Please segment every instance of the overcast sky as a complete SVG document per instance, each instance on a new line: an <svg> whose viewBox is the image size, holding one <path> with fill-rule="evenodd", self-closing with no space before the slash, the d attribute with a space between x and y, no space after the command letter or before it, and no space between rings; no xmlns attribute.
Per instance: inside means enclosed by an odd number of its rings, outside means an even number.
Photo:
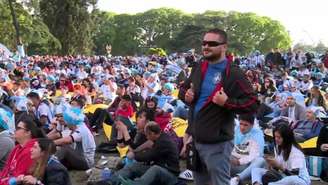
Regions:
<svg viewBox="0 0 328 185"><path fill-rule="evenodd" d="M304 42L308 44L317 44L319 40L323 41L327 47L328 43L328 0L99 0L98 7L99 9L119 13L128 13L133 14L154 8L167 7L179 9L189 13L201 13L207 10L219 10L230 11L232 10L242 12L253 12L259 15L271 17L272 19L279 20L286 28L290 33L294 44L298 42Z"/></svg>

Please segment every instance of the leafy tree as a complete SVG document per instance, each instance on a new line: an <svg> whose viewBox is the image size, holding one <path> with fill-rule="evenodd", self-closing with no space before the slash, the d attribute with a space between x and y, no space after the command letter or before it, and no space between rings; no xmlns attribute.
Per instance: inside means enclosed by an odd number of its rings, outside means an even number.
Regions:
<svg viewBox="0 0 328 185"><path fill-rule="evenodd" d="M115 28L114 19L115 14L114 13L106 12L101 12L97 10L92 13L94 23L96 24L95 28L93 32L94 50L95 53L98 54L103 55L107 54L106 49L106 45L109 45L114 43L116 32Z"/></svg>
<svg viewBox="0 0 328 185"><path fill-rule="evenodd" d="M115 37L113 41L112 47L112 51L113 55L132 55L136 54L140 52L140 40L141 30L137 28L137 27L134 15L124 14L119 14L121 15L116 15L114 19L115 31Z"/></svg>
<svg viewBox="0 0 328 185"><path fill-rule="evenodd" d="M186 51L192 48L196 49L196 51L200 52L201 48L201 45L202 37L204 33L207 29L203 26L188 25L187 24L175 38L172 42L172 50L182 52Z"/></svg>
<svg viewBox="0 0 328 185"><path fill-rule="evenodd" d="M51 54L55 51L61 47L59 41L50 33L48 28L39 18L31 16L23 7L20 3L13 3L15 11L17 15L17 19L20 26L21 36L23 43L26 47L27 52L29 55L34 54ZM4 0L0 0L0 15L1 19L0 24L0 41L7 46L12 49L16 48L15 31L12 22L12 17L11 17L8 3Z"/></svg>
<svg viewBox="0 0 328 185"><path fill-rule="evenodd" d="M229 50L241 55L245 55L255 50L260 50L264 52L276 47L285 49L291 46L291 40L285 28L277 21L272 20L267 17L260 17L253 13L228 12L220 11L207 11L202 14L194 14L190 25L185 26L177 36L174 41L173 47L178 51L184 51L190 48L195 48L198 52L200 49L200 43L204 32L212 28L220 28L227 31L229 39Z"/></svg>
<svg viewBox="0 0 328 185"><path fill-rule="evenodd" d="M136 20L138 27L141 31L140 39L141 43L141 47L149 48L152 47L158 47L170 49L170 43L177 34L182 30L183 26L187 24L187 22L191 17L179 10L168 8L161 8L157 9L153 9L136 15Z"/></svg>
<svg viewBox="0 0 328 185"><path fill-rule="evenodd" d="M199 52L201 48L201 42L204 32L212 28L221 28L227 31L229 38L229 50L241 55L245 55L255 50L260 50L266 52L273 48L277 48L286 49L290 47L291 41L290 37L284 26L279 22L266 17L259 16L253 13L242 13L233 11L229 12L221 11L207 11L201 14L187 14L179 10L168 8L162 8L149 10L145 12L133 15L127 14L116 14L109 12L103 12L96 9L97 0L21 0L20 3L14 3L14 7L17 12L18 21L21 27L21 31L22 39L27 47L29 53L70 54L106 54L106 45L112 45L112 55L131 55L145 53L151 48L162 48L169 53L177 51L184 51L194 48ZM9 9L7 4L7 0L0 0L0 16L2 21L0 23L0 41L11 47L15 46L15 33ZM323 44L319 44L315 49L322 52L325 48Z"/></svg>
<svg viewBox="0 0 328 185"><path fill-rule="evenodd" d="M314 51L318 53L319 54L324 54L328 49L327 45L326 47L325 45L322 41L318 41L320 42L315 46Z"/></svg>
<svg viewBox="0 0 328 185"><path fill-rule="evenodd" d="M299 43L295 44L293 49L297 51L309 52L313 52L319 54L324 54L328 49L322 41L321 41L315 46L309 44L301 43Z"/></svg>
<svg viewBox="0 0 328 185"><path fill-rule="evenodd" d="M54 0L50 1L46 0L40 0L40 14L44 22L49 28L50 32L61 42L62 48L60 51L61 54L91 54L93 46L92 35L92 21L91 16L88 9L94 7L95 0Z"/></svg>

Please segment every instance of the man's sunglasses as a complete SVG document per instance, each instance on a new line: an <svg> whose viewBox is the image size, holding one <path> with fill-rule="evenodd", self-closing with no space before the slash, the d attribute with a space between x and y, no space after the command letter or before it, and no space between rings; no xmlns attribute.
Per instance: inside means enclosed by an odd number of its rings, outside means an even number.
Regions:
<svg viewBox="0 0 328 185"><path fill-rule="evenodd" d="M226 42L222 42L212 41L202 41L202 46L204 46L208 45L210 47L215 47L226 44Z"/></svg>

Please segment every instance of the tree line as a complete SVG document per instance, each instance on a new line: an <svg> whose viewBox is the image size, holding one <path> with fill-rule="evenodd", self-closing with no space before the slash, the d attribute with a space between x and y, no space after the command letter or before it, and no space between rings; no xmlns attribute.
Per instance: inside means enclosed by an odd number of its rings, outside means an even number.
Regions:
<svg viewBox="0 0 328 185"><path fill-rule="evenodd" d="M174 52L183 52L193 48L199 52L203 33L210 28L221 28L227 31L229 38L229 50L240 55L244 55L256 50L266 52L273 48L288 49L291 45L291 39L287 30L280 22L264 16L260 16L254 13L244 13L232 11L228 12L222 11L208 11L201 13L189 14L177 9L167 8L152 9L141 13L133 14L118 14L111 12L100 11L96 5L98 0L23 0L19 1L12 0L20 27L22 40L29 55L38 54L48 54L71 55L81 54L88 55L96 54L101 55L106 55L106 45L112 45L112 55L129 55L142 54L151 48L163 48L167 53ZM15 48L15 32L7 0L0 0L0 42L11 48Z"/></svg>

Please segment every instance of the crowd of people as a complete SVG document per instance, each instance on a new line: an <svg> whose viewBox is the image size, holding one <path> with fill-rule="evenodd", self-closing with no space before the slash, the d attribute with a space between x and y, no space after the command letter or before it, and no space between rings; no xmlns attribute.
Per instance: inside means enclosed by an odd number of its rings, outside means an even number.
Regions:
<svg viewBox="0 0 328 185"><path fill-rule="evenodd" d="M328 108L328 53L317 55L291 50L283 53L276 49L263 56L258 50L246 57L239 57L227 52L229 40L226 32L219 29L213 29L205 33L202 43L202 56L192 52L176 53L166 56L107 57L103 56L31 56L16 60L7 59L0 62L0 185L15 184L44 185L71 185L69 170L88 170L96 165L96 153L119 148L128 147L128 151L124 158L125 164L106 178L93 183L97 184L124 185L146 185L155 184L172 185L183 184L182 179L194 180L196 185L241 184L247 182L254 184L294 184L307 185L311 184L309 166L306 156L315 156L328 157L328 121L326 112ZM172 121L176 117L189 123L183 138L179 137L172 127ZM112 126L112 131L108 142L97 145L104 124ZM316 144L311 151L302 149L299 144L318 137ZM328 181L328 160L324 159L321 176L322 180ZM106 106L97 108L92 112L85 112L86 107L101 104ZM188 170L184 172L180 165L180 160L186 160Z"/></svg>

